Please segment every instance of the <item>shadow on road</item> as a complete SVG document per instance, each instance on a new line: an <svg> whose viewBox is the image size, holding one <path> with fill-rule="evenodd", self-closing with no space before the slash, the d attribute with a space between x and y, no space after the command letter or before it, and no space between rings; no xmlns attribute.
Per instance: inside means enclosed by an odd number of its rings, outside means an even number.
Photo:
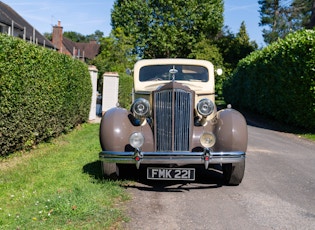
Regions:
<svg viewBox="0 0 315 230"><path fill-rule="evenodd" d="M148 180L146 177L146 167L141 167L138 171L134 165L130 165L128 169L123 169L123 176L118 179L114 180L124 182L121 186L128 188L136 188L140 190L146 191L167 192L180 192L193 190L200 189L205 189L218 188L223 186L223 177L220 165L214 165L213 168L206 170L201 166L197 166L196 169L195 181L176 181L154 180ZM83 166L83 173L89 174L94 179L93 183L98 182L100 183L110 179L108 178L104 178L102 174L101 165L101 161L96 161L87 164Z"/></svg>
<svg viewBox="0 0 315 230"><path fill-rule="evenodd" d="M299 127L292 125L287 124L283 122L273 120L272 118L261 115L258 114L253 112L241 110L238 110L242 113L246 120L248 125L255 127L271 130L276 131L290 133L296 134L307 133L315 133L315 130L307 130L304 128Z"/></svg>

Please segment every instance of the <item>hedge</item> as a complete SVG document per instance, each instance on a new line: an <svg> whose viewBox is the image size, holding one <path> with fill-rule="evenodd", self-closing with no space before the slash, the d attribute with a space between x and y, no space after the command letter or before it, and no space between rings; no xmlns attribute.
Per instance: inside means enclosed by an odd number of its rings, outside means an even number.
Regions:
<svg viewBox="0 0 315 230"><path fill-rule="evenodd" d="M131 76L124 73L121 73L119 76L119 96L118 100L121 107L128 109L130 109L130 107L132 103L132 97L133 79Z"/></svg>
<svg viewBox="0 0 315 230"><path fill-rule="evenodd" d="M284 39L275 42L261 50L256 51L240 61L236 69L230 78L225 82L223 91L226 102L238 107L249 109L285 122L291 124L312 129L315 128L315 30L303 30L289 35Z"/></svg>
<svg viewBox="0 0 315 230"><path fill-rule="evenodd" d="M68 131L75 126L87 120L89 113L92 89L87 65L70 57L51 50L28 43L18 38L10 37L0 33L0 151L0 155L5 156L12 152L29 148L40 142L59 135L64 132Z"/></svg>

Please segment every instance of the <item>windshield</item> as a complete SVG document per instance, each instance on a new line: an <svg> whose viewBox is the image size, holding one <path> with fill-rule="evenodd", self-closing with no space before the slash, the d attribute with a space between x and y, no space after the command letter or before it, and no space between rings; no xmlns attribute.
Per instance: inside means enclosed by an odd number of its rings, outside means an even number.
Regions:
<svg viewBox="0 0 315 230"><path fill-rule="evenodd" d="M178 81L194 81L207 82L208 80L208 69L202 66L188 65L151 65L149 66L145 66L140 69L140 73L139 79L141 82L150 81L175 80Z"/></svg>

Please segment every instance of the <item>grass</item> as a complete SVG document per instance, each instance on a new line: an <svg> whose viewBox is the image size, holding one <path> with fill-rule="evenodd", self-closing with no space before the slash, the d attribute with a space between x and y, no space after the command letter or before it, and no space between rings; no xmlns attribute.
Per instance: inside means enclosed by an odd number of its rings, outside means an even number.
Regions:
<svg viewBox="0 0 315 230"><path fill-rule="evenodd" d="M129 199L121 185L123 182L116 181L102 180L98 153L100 149L98 135L99 124L84 124L69 134L60 137L50 143L40 145L35 149L29 152L17 154L6 159L2 159L0 163L0 229L105 229L120 228L121 223L127 220L119 204Z"/></svg>
<svg viewBox="0 0 315 230"><path fill-rule="evenodd" d="M308 133L307 134L303 134L299 135L305 138L310 140L315 141L315 134L313 133Z"/></svg>

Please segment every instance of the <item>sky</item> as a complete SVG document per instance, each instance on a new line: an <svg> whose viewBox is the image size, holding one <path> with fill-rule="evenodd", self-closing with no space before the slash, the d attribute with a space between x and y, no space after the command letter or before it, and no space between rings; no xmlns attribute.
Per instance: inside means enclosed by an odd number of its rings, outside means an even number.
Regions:
<svg viewBox="0 0 315 230"><path fill-rule="evenodd" d="M58 21L60 21L64 31L72 31L86 35L92 34L97 30L104 32L104 36L109 36L111 29L111 25L110 14L115 0L1 0L12 8L37 30L41 33L52 32L52 26L57 25ZM264 46L263 38L261 33L262 29L259 25L260 17L258 12L259 8L258 0L224 0L224 25L227 25L233 33L237 33L243 20L244 20L250 40L255 40L259 47Z"/></svg>

